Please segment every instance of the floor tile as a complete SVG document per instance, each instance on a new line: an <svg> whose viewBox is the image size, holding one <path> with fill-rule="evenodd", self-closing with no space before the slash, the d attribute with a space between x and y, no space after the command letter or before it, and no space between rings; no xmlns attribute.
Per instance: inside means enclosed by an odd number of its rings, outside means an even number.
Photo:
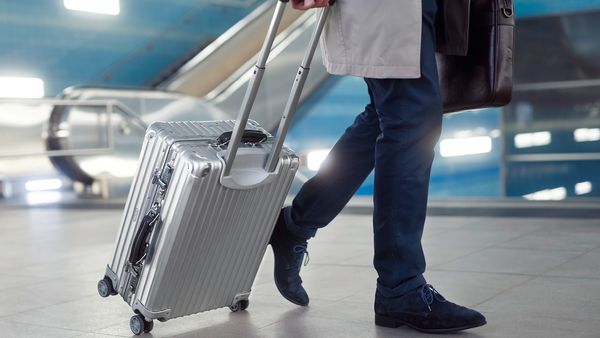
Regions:
<svg viewBox="0 0 600 338"><path fill-rule="evenodd" d="M482 248L465 245L466 246L456 246L452 245L440 246L430 243L423 243L423 248L425 255L427 263L428 268L435 268L444 264L455 260L478 252L482 250Z"/></svg>
<svg viewBox="0 0 600 338"><path fill-rule="evenodd" d="M19 276L3 274L0 274L0 291L7 289L22 287L40 283L50 278L45 279L43 278L33 278L25 276Z"/></svg>
<svg viewBox="0 0 600 338"><path fill-rule="evenodd" d="M83 335L79 335L74 337L75 338L106 338L125 337L129 337L133 335L131 334L130 334L126 336L121 336L104 334L92 333L84 333ZM140 335L140 337L148 336L149 337L152 335L148 334L143 334L145 335Z"/></svg>
<svg viewBox="0 0 600 338"><path fill-rule="evenodd" d="M81 335L82 332L52 328L35 325L31 323L19 323L0 321L0 336L4 338L62 338L75 337Z"/></svg>
<svg viewBox="0 0 600 338"><path fill-rule="evenodd" d="M596 319L592 319L570 318L567 320L554 317L551 314L545 315L517 312L500 312L482 311L486 317L488 324L480 329L481 337L492 338L567 338L598 338L598 333L597 328L600 327L600 320Z"/></svg>
<svg viewBox="0 0 600 338"><path fill-rule="evenodd" d="M321 337L389 337L397 333L392 330L381 330L382 334L378 334L378 331L374 324L366 324L349 320L332 319L316 315L305 315L306 312L299 310L293 310L286 314L286 318L270 326L263 328L259 331L261 337L283 337L298 338Z"/></svg>
<svg viewBox="0 0 600 338"><path fill-rule="evenodd" d="M461 228L465 228L471 226L475 226L479 224L489 222L490 218L482 217L475 217L453 216L428 216L426 219L426 227L431 227L443 229L448 230L453 230Z"/></svg>
<svg viewBox="0 0 600 338"><path fill-rule="evenodd" d="M575 251L549 251L501 248L490 248L469 255L451 262L439 265L435 268L442 270L450 270L480 272L502 273L515 274L538 275L543 273L582 254L581 252Z"/></svg>
<svg viewBox="0 0 600 338"><path fill-rule="evenodd" d="M30 293L26 288L11 288L0 291L0 319L4 319L9 316L22 313L26 311L31 311L37 309L46 307L57 303L58 301L51 295L44 293Z"/></svg>
<svg viewBox="0 0 600 338"><path fill-rule="evenodd" d="M476 231L460 229L452 231L446 232L427 238L423 238L423 247L436 247L440 248L453 247L465 247L481 249L497 245L503 242L515 239L523 235L522 231Z"/></svg>
<svg viewBox="0 0 600 338"><path fill-rule="evenodd" d="M551 317L560 322L564 319L566 327L570 320L579 319L587 323L594 322L598 324L600 309L600 285L599 280L555 277L538 277L513 288L481 304L479 308L490 311L525 316Z"/></svg>
<svg viewBox="0 0 600 338"><path fill-rule="evenodd" d="M503 217L491 218L483 218L476 222L475 223L467 224L461 228L461 230L472 231L492 231L496 232L503 231L525 233L529 233L537 230L556 226L558 221L556 219L544 218L525 218Z"/></svg>
<svg viewBox="0 0 600 338"><path fill-rule="evenodd" d="M600 249L592 251L565 263L545 273L545 275L552 276L577 277L600 279Z"/></svg>
<svg viewBox="0 0 600 338"><path fill-rule="evenodd" d="M104 299L96 295L94 295L76 300L52 305L2 318L7 321L22 323L26 323L35 322L41 325L51 327L89 332L103 328L112 324L121 323L127 324L132 313L130 308L118 297L112 297Z"/></svg>
<svg viewBox="0 0 600 338"><path fill-rule="evenodd" d="M507 248L528 249L551 250L564 250L585 251L594 249L600 247L600 226L598 231L578 231L566 232L563 230L552 230L542 229L516 239L500 244L499 247Z"/></svg>

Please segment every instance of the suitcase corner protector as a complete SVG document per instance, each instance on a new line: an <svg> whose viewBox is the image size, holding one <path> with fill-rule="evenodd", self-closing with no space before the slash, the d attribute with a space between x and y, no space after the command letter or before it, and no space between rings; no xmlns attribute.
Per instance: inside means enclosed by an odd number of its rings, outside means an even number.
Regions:
<svg viewBox="0 0 600 338"><path fill-rule="evenodd" d="M232 304L234 304L240 301L244 300L248 300L250 295L250 291L244 293L240 293L236 294L232 302Z"/></svg>
<svg viewBox="0 0 600 338"><path fill-rule="evenodd" d="M105 272L105 276L109 278L111 281L115 290L118 290L119 279L117 274L112 270L109 264L107 264Z"/></svg>
<svg viewBox="0 0 600 338"><path fill-rule="evenodd" d="M133 312L139 313L144 316L148 320L152 320L156 319L160 321L165 321L169 319L171 313L171 309L167 309L158 311L152 311L142 304L139 299L135 299L134 303L131 308L135 311Z"/></svg>

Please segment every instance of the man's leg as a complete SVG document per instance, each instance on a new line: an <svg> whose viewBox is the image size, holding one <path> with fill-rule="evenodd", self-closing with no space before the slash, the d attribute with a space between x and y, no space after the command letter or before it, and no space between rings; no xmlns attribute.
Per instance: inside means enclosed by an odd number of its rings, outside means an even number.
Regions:
<svg viewBox="0 0 600 338"><path fill-rule="evenodd" d="M423 274L425 270L425 260L421 244L421 240L426 213L429 180L435 145L440 137L442 118L442 107L435 56L435 31L433 23L436 11L436 0L423 0L423 19L421 61L421 78L397 80L367 80L377 108L382 133L377 140L375 152L374 233L375 256L374 265L379 275L375 300L375 321L377 325L392 327L407 325L420 331L437 333L458 331L486 324L485 317L475 311L449 302L430 285L426 284Z"/></svg>
<svg viewBox="0 0 600 338"><path fill-rule="evenodd" d="M372 79L368 81L377 103L382 133L376 142L375 165L374 215L373 219L375 256L374 265L379 274L378 289L385 297L396 297L424 284L425 261L421 241L427 206L428 186L435 145L440 135L442 114L437 85L425 76L414 80L376 80Z"/></svg>
<svg viewBox="0 0 600 338"><path fill-rule="evenodd" d="M316 175L304 184L294 201L292 207L283 209L277 221L270 242L275 258L274 277L277 288L284 298L297 305L307 305L309 301L308 295L302 286L302 281L299 275L303 257L307 249L307 240L315 235L317 229L326 226L343 208L374 167L374 156L375 142L380 132L379 127L379 122L370 91L371 102L346 131L333 148Z"/></svg>
<svg viewBox="0 0 600 338"><path fill-rule="evenodd" d="M433 25L436 9L435 0L423 0L423 20L421 50L421 77L417 79L367 79L368 85L373 95L379 118L382 133L377 140L375 156L374 227L374 240L375 250L374 265L379 274L378 291L386 297L396 297L424 284L425 261L421 241L427 206L428 189L431 167L434 156L434 148L440 136L442 121L442 107L435 56L435 30Z"/></svg>
<svg viewBox="0 0 600 338"><path fill-rule="evenodd" d="M332 149L316 175L305 183L295 198L291 207L285 210L286 222L288 229L297 236L308 239L314 236L318 228L322 228L328 224L337 216L374 168L374 153L376 139L380 133L378 117L373 102L371 91L368 91L372 102L366 106L365 111L357 116L354 122L344 133Z"/></svg>

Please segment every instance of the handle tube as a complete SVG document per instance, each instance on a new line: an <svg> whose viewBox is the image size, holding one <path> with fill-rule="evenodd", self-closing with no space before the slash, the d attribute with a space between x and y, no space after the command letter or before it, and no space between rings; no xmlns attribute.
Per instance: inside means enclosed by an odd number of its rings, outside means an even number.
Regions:
<svg viewBox="0 0 600 338"><path fill-rule="evenodd" d="M275 12L269 27L266 38L264 42L258 57L254 72L249 84L240 110L234 127L227 151L225 159L226 164L223 173L224 177L229 176L238 150L240 141L246 126L253 105L257 95L260 84L264 74L266 64L286 7L288 0L279 0L276 7Z"/></svg>
<svg viewBox="0 0 600 338"><path fill-rule="evenodd" d="M276 138L272 149L266 163L265 169L269 172L273 172L276 170L285 138L287 134L294 114L296 110L306 81L309 73L311 64L322 32L330 10L328 6L321 10L317 23L310 40L309 47L306 52L297 73L294 83L278 128ZM333 4L334 0L329 3Z"/></svg>

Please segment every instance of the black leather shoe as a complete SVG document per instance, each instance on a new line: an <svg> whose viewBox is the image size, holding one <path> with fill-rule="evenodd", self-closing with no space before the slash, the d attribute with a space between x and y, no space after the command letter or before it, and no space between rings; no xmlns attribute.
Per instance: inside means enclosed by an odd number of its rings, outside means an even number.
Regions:
<svg viewBox="0 0 600 338"><path fill-rule="evenodd" d="M486 319L483 315L476 311L453 303L448 301L428 283L421 287L414 290L405 295L395 298L386 298L377 293L375 300L375 324L381 326L394 328L405 325L419 331L429 333L446 333L464 330L486 325Z"/></svg>
<svg viewBox="0 0 600 338"><path fill-rule="evenodd" d="M299 275L305 253L308 261L307 241L290 233L286 226L283 214L281 211L273 233L269 242L273 250L274 256L274 279L277 288L283 297L296 305L305 306L309 304L309 298L306 292L302 286L302 281Z"/></svg>

